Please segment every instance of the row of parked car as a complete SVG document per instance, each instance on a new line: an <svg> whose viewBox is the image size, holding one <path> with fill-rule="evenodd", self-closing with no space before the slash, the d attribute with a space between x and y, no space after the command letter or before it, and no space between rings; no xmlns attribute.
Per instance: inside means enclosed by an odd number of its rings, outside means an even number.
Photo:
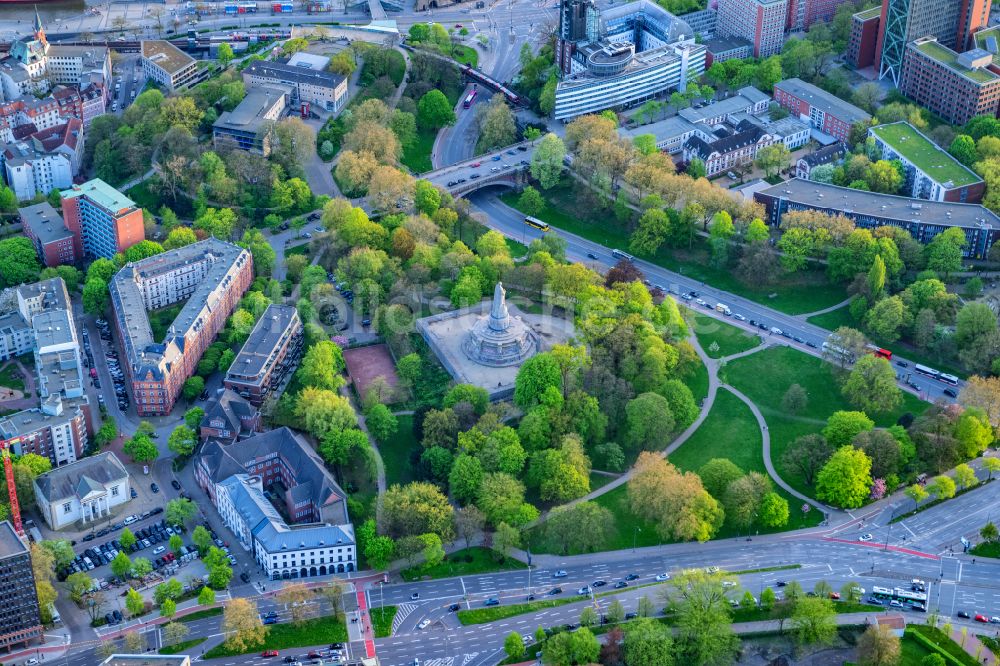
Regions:
<svg viewBox="0 0 1000 666"><path fill-rule="evenodd" d="M92 546L79 553L75 559L68 565L57 571L57 577L60 582L73 573L91 571L96 568L108 564L121 552L126 551L122 545L120 539L114 539L98 546ZM137 540L127 551L134 553L169 539L171 535L185 531L183 526L168 526L163 518L158 522L133 533ZM120 529L131 522L138 520L138 516L131 516L120 523L114 524ZM166 550L165 545L154 549L153 554L159 554ZM159 511L154 510L157 514L163 510L158 507Z"/></svg>
<svg viewBox="0 0 1000 666"><path fill-rule="evenodd" d="M109 349L105 354L108 370L114 384L114 389L117 399L119 408L123 411L127 410L130 404L130 399L126 388L124 374L120 366L118 353L113 349ZM97 319L95 323L101 331L101 338L109 342L111 342L110 327L107 321L103 319Z"/></svg>

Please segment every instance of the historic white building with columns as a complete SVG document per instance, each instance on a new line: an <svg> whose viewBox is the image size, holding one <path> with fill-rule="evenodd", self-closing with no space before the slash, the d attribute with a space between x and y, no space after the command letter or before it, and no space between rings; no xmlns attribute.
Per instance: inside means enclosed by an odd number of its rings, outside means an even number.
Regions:
<svg viewBox="0 0 1000 666"><path fill-rule="evenodd" d="M112 452L104 452L55 469L38 476L34 481L37 504L40 512L51 529L57 530L78 522L85 524L110 516L118 506L131 500L129 472Z"/></svg>

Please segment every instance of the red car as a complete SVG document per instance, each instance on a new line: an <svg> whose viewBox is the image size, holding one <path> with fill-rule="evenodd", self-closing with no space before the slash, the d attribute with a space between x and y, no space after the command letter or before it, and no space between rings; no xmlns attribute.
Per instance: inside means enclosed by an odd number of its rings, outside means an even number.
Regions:
<svg viewBox="0 0 1000 666"><path fill-rule="evenodd" d="M974 619L978 622L987 623L989 622L989 620L985 615L981 614L976 614Z"/></svg>
<svg viewBox="0 0 1000 666"><path fill-rule="evenodd" d="M842 598L841 597L840 593L836 592L831 592L829 597L833 600L839 600Z"/></svg>
<svg viewBox="0 0 1000 666"><path fill-rule="evenodd" d="M469 165L473 168L477 168L481 166L481 162L476 162Z"/></svg>
<svg viewBox="0 0 1000 666"><path fill-rule="evenodd" d="M263 657L275 657L279 656L279 652L276 650L266 650L260 655Z"/></svg>

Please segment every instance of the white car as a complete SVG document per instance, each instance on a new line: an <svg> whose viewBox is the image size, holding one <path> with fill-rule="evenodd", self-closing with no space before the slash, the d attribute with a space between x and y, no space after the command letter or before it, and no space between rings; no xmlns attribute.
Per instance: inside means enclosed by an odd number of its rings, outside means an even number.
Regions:
<svg viewBox="0 0 1000 666"><path fill-rule="evenodd" d="M580 595L585 595L590 594L592 590L590 586L585 586L578 589L577 594Z"/></svg>
<svg viewBox="0 0 1000 666"><path fill-rule="evenodd" d="M737 584L733 581L723 581L722 586L725 589L733 588L737 587Z"/></svg>
<svg viewBox="0 0 1000 666"><path fill-rule="evenodd" d="M715 574L719 572L719 568L716 566L710 566L705 569L705 571L709 574Z"/></svg>
<svg viewBox="0 0 1000 666"><path fill-rule="evenodd" d="M418 624L417 628L421 630L425 629L427 627L431 624L431 620L429 619L424 619Z"/></svg>
<svg viewBox="0 0 1000 666"><path fill-rule="evenodd" d="M872 540L873 539L873 535L869 533L865 533L859 537L859 541L863 542L867 542Z"/></svg>
<svg viewBox="0 0 1000 666"><path fill-rule="evenodd" d="M660 582L665 581L670 579L670 575L667 573L663 573L656 576L655 580Z"/></svg>
<svg viewBox="0 0 1000 666"><path fill-rule="evenodd" d="M696 304L700 305L701 306L705 306L708 304L703 299L699 298L695 300Z"/></svg>
<svg viewBox="0 0 1000 666"><path fill-rule="evenodd" d="M124 525L130 525L138 520L137 516L133 514L126 517L123 521Z"/></svg>
<svg viewBox="0 0 1000 666"><path fill-rule="evenodd" d="M746 321L746 317L744 315L740 314L735 314L734 313L733 318L740 321Z"/></svg>
<svg viewBox="0 0 1000 666"><path fill-rule="evenodd" d="M569 574L564 570L557 570L557 571L553 573L553 577L556 578L560 578L565 577Z"/></svg>
<svg viewBox="0 0 1000 666"><path fill-rule="evenodd" d="M164 552L167 549L163 546L159 546L152 551L154 555L156 555Z"/></svg>

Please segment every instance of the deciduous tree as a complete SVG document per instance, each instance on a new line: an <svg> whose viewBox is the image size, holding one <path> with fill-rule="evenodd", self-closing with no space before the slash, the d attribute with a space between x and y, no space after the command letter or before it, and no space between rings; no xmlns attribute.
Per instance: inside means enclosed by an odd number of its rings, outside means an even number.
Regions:
<svg viewBox="0 0 1000 666"><path fill-rule="evenodd" d="M263 644L269 629L263 625L254 602L245 598L234 598L227 602L224 608L221 630L228 635L226 642L228 648L237 652L243 652Z"/></svg>
<svg viewBox="0 0 1000 666"><path fill-rule="evenodd" d="M867 500L872 483L870 458L862 451L847 444L834 452L830 459L818 473L816 481L817 498L843 508L857 508Z"/></svg>

